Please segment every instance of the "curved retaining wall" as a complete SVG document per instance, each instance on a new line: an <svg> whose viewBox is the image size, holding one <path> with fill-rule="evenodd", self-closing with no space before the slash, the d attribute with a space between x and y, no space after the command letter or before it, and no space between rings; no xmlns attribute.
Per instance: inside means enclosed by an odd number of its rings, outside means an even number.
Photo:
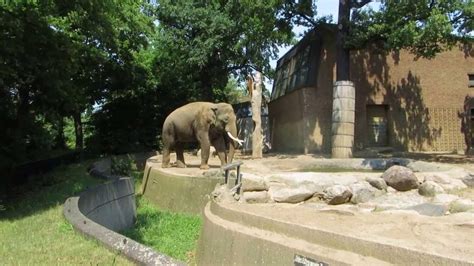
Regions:
<svg viewBox="0 0 474 266"><path fill-rule="evenodd" d="M133 227L136 219L136 207L134 186L132 178L124 177L116 177L110 175L110 159L104 159L93 164L88 172L97 177L111 180L110 182L96 186L81 193L79 196L68 198L64 204L63 212L65 217L73 226L76 230L101 242L107 247L115 251L119 251L129 259L140 264L151 265L183 265L183 263L176 261L169 257L159 253L150 248L122 235L116 232Z"/></svg>
<svg viewBox="0 0 474 266"><path fill-rule="evenodd" d="M462 222L445 220L441 221L434 219L428 222L417 216L409 216L402 214L393 222L394 216L378 214L379 223L367 224L367 220L341 213L319 212L306 208L295 209L295 206L282 208L259 205L244 206L240 204L223 204L212 201L204 209L204 223L197 250L196 259L198 265L368 265L472 265L473 255L468 245L471 241L467 235L472 230L455 225L469 223L467 218ZM430 234L441 228L444 232L436 232L442 236L432 241L428 241ZM399 233L412 231L417 232L405 240ZM445 236L450 241L461 241L453 246L444 243ZM365 225L371 228L371 233L359 233ZM397 221L405 220L402 224ZM430 226L430 230L423 230Z"/></svg>
<svg viewBox="0 0 474 266"><path fill-rule="evenodd" d="M177 212L196 214L202 214L202 211L209 200L209 195L214 189L217 183L223 183L223 177L219 176L203 176L198 168L193 175L185 175L173 173L166 169L162 169L158 160L153 159L147 161L141 190L144 197L145 197L161 209Z"/></svg>

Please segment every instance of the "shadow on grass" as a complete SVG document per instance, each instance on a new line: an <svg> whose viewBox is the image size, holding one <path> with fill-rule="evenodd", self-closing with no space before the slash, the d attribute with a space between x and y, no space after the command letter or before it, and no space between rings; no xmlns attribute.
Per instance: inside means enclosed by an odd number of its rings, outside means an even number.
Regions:
<svg viewBox="0 0 474 266"><path fill-rule="evenodd" d="M88 188L102 182L102 181L91 177L87 173L86 169L90 162L72 164L65 166L60 166L48 173L41 175L30 177L27 183L21 186L13 187L8 188L8 192L7 197L3 198L1 204L3 205L4 211L0 210L0 220L11 220L20 219L48 209L64 203L67 198L78 194Z"/></svg>

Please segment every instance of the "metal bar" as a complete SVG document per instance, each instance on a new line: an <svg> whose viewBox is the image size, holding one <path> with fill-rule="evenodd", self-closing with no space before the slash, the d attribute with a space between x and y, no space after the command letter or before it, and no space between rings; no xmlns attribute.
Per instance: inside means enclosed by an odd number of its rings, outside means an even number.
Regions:
<svg viewBox="0 0 474 266"><path fill-rule="evenodd" d="M231 169L235 168L243 164L243 162L241 161L236 162L230 163L221 167L222 170L227 171Z"/></svg>

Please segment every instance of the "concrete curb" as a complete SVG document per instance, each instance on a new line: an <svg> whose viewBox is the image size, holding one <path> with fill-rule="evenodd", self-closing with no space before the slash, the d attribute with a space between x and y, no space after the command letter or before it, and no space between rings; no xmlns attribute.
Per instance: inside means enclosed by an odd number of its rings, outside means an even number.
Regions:
<svg viewBox="0 0 474 266"><path fill-rule="evenodd" d="M122 254L130 260L141 265L185 265L183 262L177 261L163 254L157 252L152 249L116 232L133 226L136 216L135 196L133 182L130 178L113 176L109 174L111 169L103 166L107 164L107 158L93 164L89 170L89 173L94 176L111 181L107 183L96 186L83 192L78 196L68 198L64 204L63 213L65 217L73 226L75 230L89 237L95 238L111 250L116 251Z"/></svg>

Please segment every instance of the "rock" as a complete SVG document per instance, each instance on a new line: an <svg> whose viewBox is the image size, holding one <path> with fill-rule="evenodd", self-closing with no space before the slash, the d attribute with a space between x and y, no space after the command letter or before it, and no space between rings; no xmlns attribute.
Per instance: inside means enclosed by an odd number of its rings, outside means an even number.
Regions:
<svg viewBox="0 0 474 266"><path fill-rule="evenodd" d="M388 186L387 189L387 193L397 193L398 191L397 190L393 188Z"/></svg>
<svg viewBox="0 0 474 266"><path fill-rule="evenodd" d="M425 182L428 181L433 181L437 183L446 191L457 190L467 188L467 186L463 181L462 179L455 178L451 177L446 173L433 173L429 174L424 177Z"/></svg>
<svg viewBox="0 0 474 266"><path fill-rule="evenodd" d="M336 205L343 204L350 201L352 194L351 190L347 186L341 185L336 185L326 188L323 193L323 197L326 202L331 205Z"/></svg>
<svg viewBox="0 0 474 266"><path fill-rule="evenodd" d="M248 173L243 173L242 176L242 191L261 191L268 190L268 187L265 182L264 177Z"/></svg>
<svg viewBox="0 0 474 266"><path fill-rule="evenodd" d="M466 212L474 210L474 203L472 200L466 199L458 199L450 203L449 208L449 210L451 213Z"/></svg>
<svg viewBox="0 0 474 266"><path fill-rule="evenodd" d="M387 185L384 179L375 177L368 177L366 180L369 184L376 188L380 190L385 190L387 189Z"/></svg>
<svg viewBox="0 0 474 266"><path fill-rule="evenodd" d="M212 197L215 201L225 203L231 203L236 202L236 200L234 196L235 193L232 193L228 188L226 185L221 185L217 184L214 190L211 194Z"/></svg>
<svg viewBox="0 0 474 266"><path fill-rule="evenodd" d="M449 209L447 205L439 204L428 203L424 203L422 204L416 205L405 209L408 210L414 210L418 213L422 215L431 216L442 216L446 214Z"/></svg>
<svg viewBox="0 0 474 266"><path fill-rule="evenodd" d="M395 165L386 170L382 176L385 181L387 185L392 187L399 191L406 191L418 188L418 180L413 171L406 167Z"/></svg>
<svg viewBox="0 0 474 266"><path fill-rule="evenodd" d="M267 191L252 191L250 192L243 192L242 199L241 197L242 201L243 201L247 203L265 203L269 201L270 197Z"/></svg>
<svg viewBox="0 0 474 266"><path fill-rule="evenodd" d="M418 191L414 190L410 191L404 192L389 193L382 195L371 200L368 202L375 205L375 211L380 211L392 209L405 209L410 207L428 202L427 198L422 196L418 194Z"/></svg>
<svg viewBox="0 0 474 266"><path fill-rule="evenodd" d="M474 175L472 174L470 174L466 176L462 179L463 182L467 187L474 188Z"/></svg>
<svg viewBox="0 0 474 266"><path fill-rule="evenodd" d="M431 197L436 196L434 195L439 194L444 193L444 189L438 184L436 182L430 181L426 181L420 185L418 189L419 194L424 196Z"/></svg>
<svg viewBox="0 0 474 266"><path fill-rule="evenodd" d="M455 195L449 194L438 194L436 195L435 195L432 201L434 203L449 204L449 203L458 199L459 199L459 197Z"/></svg>
<svg viewBox="0 0 474 266"><path fill-rule="evenodd" d="M272 200L276 202L293 203L298 203L303 201L312 197L315 191L305 186L296 187L278 186L271 186L269 189L269 193Z"/></svg>
<svg viewBox="0 0 474 266"><path fill-rule="evenodd" d="M367 182L363 181L361 182L355 183L349 186L352 192L351 203L357 204L366 202L370 200L375 197L376 197L376 192L379 191L372 186Z"/></svg>
<svg viewBox="0 0 474 266"><path fill-rule="evenodd" d="M334 185L348 185L358 181L357 177L353 175L349 175L340 173L331 173L301 172L297 172L293 173L281 173L274 175L265 177L265 182L268 186L272 186L274 184L284 184L290 187L297 187L304 186L309 187L316 192L320 192L321 193L327 188Z"/></svg>

